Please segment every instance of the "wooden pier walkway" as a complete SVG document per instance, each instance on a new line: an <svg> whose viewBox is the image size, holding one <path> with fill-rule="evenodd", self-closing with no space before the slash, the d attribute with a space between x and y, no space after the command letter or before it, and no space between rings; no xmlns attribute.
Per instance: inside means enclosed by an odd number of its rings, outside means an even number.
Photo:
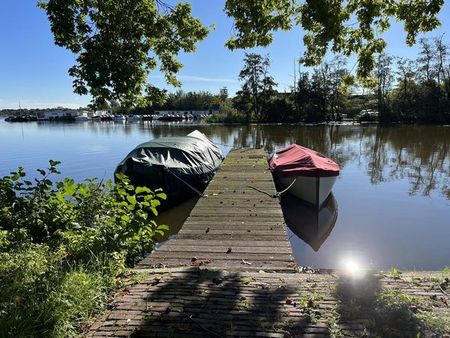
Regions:
<svg viewBox="0 0 450 338"><path fill-rule="evenodd" d="M437 274L415 274L392 278L382 274L370 274L358 282L351 277L345 278L333 273L321 274L296 273L278 199L270 197L251 188L255 187L270 194L276 191L262 150L241 149L231 151L206 191L207 197L200 199L176 237L164 244L137 266L141 276L140 281L116 294L111 309L90 326L85 335L89 337L312 337L335 336L366 336L372 333L378 336L416 336L419 328L428 336L450 334L450 321L440 325L445 329L430 329L419 322L412 311L442 320L450 319L449 297L440 285L434 281L443 279ZM411 305L391 306L378 302L387 298L377 296L391 289L412 298L398 298L394 292L395 301L422 300Z"/></svg>
<svg viewBox="0 0 450 338"><path fill-rule="evenodd" d="M278 199L269 196L252 188L253 187L271 194L276 193L271 173L268 169L265 155L263 149L238 149L230 152L206 190L207 197L200 198L192 212L175 238L166 243L139 264L139 268L197 266L201 265L216 269L225 269L231 271L257 271L262 270L283 272L294 271L290 245L283 222L283 217Z"/></svg>

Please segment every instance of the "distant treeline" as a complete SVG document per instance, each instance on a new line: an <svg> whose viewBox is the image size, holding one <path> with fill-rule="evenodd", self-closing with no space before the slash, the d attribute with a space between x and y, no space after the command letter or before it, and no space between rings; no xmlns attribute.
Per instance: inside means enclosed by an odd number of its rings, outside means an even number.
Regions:
<svg viewBox="0 0 450 338"><path fill-rule="evenodd" d="M353 118L363 110L377 110L379 114L378 119L384 123L423 123L446 124L450 123L450 79L449 46L444 44L441 37L430 39L421 39L419 43L420 49L419 56L414 60L381 54L376 58L376 68L373 78L364 80L363 85L355 86L350 72L346 67L346 60L339 56L308 72L299 71L290 92L281 93L274 89L276 84L269 74L270 61L268 57L255 54L246 54L245 64L239 76L243 87L230 102L225 102L222 114L212 117L211 121L218 122L320 122L340 119L345 116Z"/></svg>
<svg viewBox="0 0 450 338"><path fill-rule="evenodd" d="M75 109L60 107L56 107L58 108L30 109L25 109L21 108L17 109L0 109L0 116L10 116L15 115L13 116L20 115L36 115L40 112L60 111L64 111L73 110ZM83 109L86 110L89 108L81 108L80 106L79 110Z"/></svg>
<svg viewBox="0 0 450 338"><path fill-rule="evenodd" d="M194 110L198 111L203 110L209 110L213 107L219 105L227 99L227 89L223 88L218 95L206 91L194 92L184 92L181 90L168 94L164 104L155 103L151 106L145 107L138 106L127 110L118 107L115 109L113 105L112 108L113 112L136 114L152 114L156 111L161 110L188 111Z"/></svg>

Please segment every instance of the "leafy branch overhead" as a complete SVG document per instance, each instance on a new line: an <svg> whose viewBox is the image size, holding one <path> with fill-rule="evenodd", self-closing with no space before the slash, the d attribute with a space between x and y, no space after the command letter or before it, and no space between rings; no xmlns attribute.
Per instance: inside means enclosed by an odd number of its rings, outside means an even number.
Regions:
<svg viewBox="0 0 450 338"><path fill-rule="evenodd" d="M407 35L406 40L408 45L414 45L418 33L431 31L440 25L437 15L443 6L443 0L372 0L368 1L352 0L345 1L337 0L306 0L302 2L295 0L266 0L262 1L244 0L226 0L225 9L228 16L234 18L235 34L225 45L231 49L270 45L272 41L274 32L280 30L290 30L294 25L298 25L306 31L303 40L306 49L303 60L304 64L308 66L318 65L329 50L336 53L341 53L346 56L356 53L358 60L357 74L359 78L368 78L376 66L374 55L384 51L387 42L380 35L389 29L392 19L402 22Z"/></svg>
<svg viewBox="0 0 450 338"><path fill-rule="evenodd" d="M69 69L69 73L74 79L73 84L75 93L82 95L90 93L94 99L94 103L101 104L107 101L116 100L127 107L133 105L143 96L149 104L164 97L166 93L147 83L149 73L159 67L168 83L176 86L180 84L176 76L182 66L177 57L180 51L189 52L195 51L197 43L207 36L209 29L192 16L190 3L181 3L171 6L159 0L41 0L38 5L45 10L57 45L68 49L76 55L76 64Z"/></svg>

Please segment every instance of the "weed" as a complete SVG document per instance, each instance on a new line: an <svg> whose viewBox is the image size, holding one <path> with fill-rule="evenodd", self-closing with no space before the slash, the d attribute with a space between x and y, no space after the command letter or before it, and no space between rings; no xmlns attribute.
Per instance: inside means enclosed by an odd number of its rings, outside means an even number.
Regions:
<svg viewBox="0 0 450 338"><path fill-rule="evenodd" d="M422 278L413 276L411 278L411 283L416 286L419 286L422 281Z"/></svg>
<svg viewBox="0 0 450 338"><path fill-rule="evenodd" d="M306 293L298 298L298 303L299 307L303 313L305 313L310 319L313 322L317 321L321 316L319 309L319 305L318 302L322 300L323 298L320 294L314 291L311 291Z"/></svg>
<svg viewBox="0 0 450 338"><path fill-rule="evenodd" d="M401 272L394 267L392 267L389 272L388 274L388 278L389 277L393 279L400 279L401 273Z"/></svg>
<svg viewBox="0 0 450 338"><path fill-rule="evenodd" d="M341 319L340 320L340 315L338 311L337 306L334 306L330 311L327 319L327 323L329 328L330 334L330 336L335 337L342 337L343 333L341 328L339 324Z"/></svg>
<svg viewBox="0 0 450 338"><path fill-rule="evenodd" d="M249 285L253 280L253 278L251 277L246 277L242 279L242 284L247 285Z"/></svg>

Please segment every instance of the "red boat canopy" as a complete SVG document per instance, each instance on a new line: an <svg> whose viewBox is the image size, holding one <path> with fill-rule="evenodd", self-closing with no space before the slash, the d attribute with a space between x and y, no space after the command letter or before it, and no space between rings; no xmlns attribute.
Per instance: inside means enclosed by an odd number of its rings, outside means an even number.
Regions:
<svg viewBox="0 0 450 338"><path fill-rule="evenodd" d="M294 144L276 152L269 161L269 168L275 175L282 176L302 176L323 177L338 176L340 169L338 164L321 154L308 148Z"/></svg>

